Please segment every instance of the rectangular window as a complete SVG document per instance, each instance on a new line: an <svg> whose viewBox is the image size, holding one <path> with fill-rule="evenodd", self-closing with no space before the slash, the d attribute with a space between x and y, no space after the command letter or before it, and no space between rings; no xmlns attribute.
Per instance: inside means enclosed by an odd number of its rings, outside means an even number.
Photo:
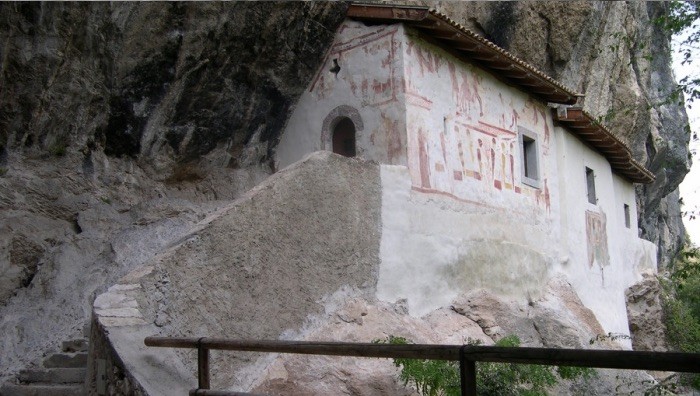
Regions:
<svg viewBox="0 0 700 396"><path fill-rule="evenodd" d="M630 211L629 205L625 204L624 205L624 214L625 224L626 228L631 228Z"/></svg>
<svg viewBox="0 0 700 396"><path fill-rule="evenodd" d="M597 204L597 200L595 188L595 175L593 170L587 167L585 169L586 176L587 194L589 203L593 204Z"/></svg>
<svg viewBox="0 0 700 396"><path fill-rule="evenodd" d="M522 172L522 179L523 183L532 187L539 188L540 186L539 153L537 135L529 130L523 128L519 128L519 142L521 154Z"/></svg>

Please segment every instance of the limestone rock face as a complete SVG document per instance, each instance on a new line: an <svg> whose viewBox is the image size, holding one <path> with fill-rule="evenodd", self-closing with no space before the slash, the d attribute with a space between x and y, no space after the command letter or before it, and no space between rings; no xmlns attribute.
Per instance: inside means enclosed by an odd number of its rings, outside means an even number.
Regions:
<svg viewBox="0 0 700 396"><path fill-rule="evenodd" d="M0 351L0 381L36 359L62 339L81 335L90 315L93 299L120 277L173 242L206 215L256 185L272 173L270 156L288 115L288 109L311 80L344 15L345 3L143 3L0 3L0 175Z"/></svg>
<svg viewBox="0 0 700 396"><path fill-rule="evenodd" d="M551 279L542 297L527 304L515 301L505 301L487 290L479 289L463 294L453 302L452 309L479 325L486 335L495 340L511 335L518 335L523 345L532 346L560 348L587 348L597 335L603 334L603 329L592 312L584 306L570 284L560 276Z"/></svg>
<svg viewBox="0 0 700 396"><path fill-rule="evenodd" d="M404 385L397 377L398 371L390 359L347 358L326 356L280 355L264 371L253 388L255 393L300 395L342 394L365 395L418 395L413 389ZM492 345L493 341L472 321L451 309L441 309L422 319L409 316L401 308L400 304L379 303L359 298L349 300L336 312L326 317L321 325L304 339L311 341L344 340L351 342L372 342L376 340L386 340L389 335L405 338L415 343L443 343L462 344L470 339L482 341L486 345Z"/></svg>
<svg viewBox="0 0 700 396"><path fill-rule="evenodd" d="M390 335L403 337L415 343L435 343L459 345L479 341L486 346L507 335L517 335L525 346L568 347L589 348L596 331L602 330L590 311L584 307L570 286L563 279L554 279L548 286L546 295L540 300L525 305L499 298L485 290L476 290L458 297L450 308L439 309L422 318L409 317L399 304L389 304L357 298L349 300L336 311L328 314L314 331L306 335L305 340L315 341L341 340L351 342L369 342L386 339ZM398 378L399 371L389 359L370 359L321 356L282 355L269 362L252 391L267 394L314 395L331 393L365 395L418 395L415 389L402 383ZM550 394L576 394L607 395L619 391L643 393L647 385L652 383L651 377L643 372L607 370L599 370L594 380L562 381ZM609 340L603 340L592 347L619 348ZM553 311L562 318L552 317Z"/></svg>
<svg viewBox="0 0 700 396"><path fill-rule="evenodd" d="M4 154L19 152L28 155L82 153L87 162L92 152L99 151L113 157L131 157L150 170L155 179L201 179L209 166L238 168L268 161L277 137L297 96L306 86L344 14L344 4L287 3L137 4L36 4L3 4L0 32L4 43L2 118L0 124L0 147Z"/></svg>
<svg viewBox="0 0 700 396"><path fill-rule="evenodd" d="M661 298L661 286L657 278L648 274L643 280L629 288L626 292L628 317L633 348L637 350L660 351L665 351L668 349L665 336L665 325L663 321L663 310Z"/></svg>

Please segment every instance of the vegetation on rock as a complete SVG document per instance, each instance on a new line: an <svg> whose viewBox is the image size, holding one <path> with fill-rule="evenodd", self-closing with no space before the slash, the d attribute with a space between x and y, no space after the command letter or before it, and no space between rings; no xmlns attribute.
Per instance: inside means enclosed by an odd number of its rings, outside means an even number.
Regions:
<svg viewBox="0 0 700 396"><path fill-rule="evenodd" d="M572 380L579 378L589 378L596 372L591 369L574 367L533 365L522 364L481 362L476 365L477 369L477 394L482 395L495 395L504 396L513 395L528 396L547 395L547 390L557 384L560 379ZM400 378L406 385L411 384L424 396L460 396L460 381L459 366L457 362L449 361L409 359L398 358L394 360L394 364L401 369ZM496 342L495 346L506 347L520 347L520 339L514 335L509 335ZM411 342L402 337L390 336L386 341L392 344L407 344ZM469 339L468 344L477 346L481 342Z"/></svg>
<svg viewBox="0 0 700 396"><path fill-rule="evenodd" d="M676 349L682 352L700 353L700 248L687 244L675 260L670 276L665 283L664 305L666 317L667 335L669 343ZM689 375L684 377L684 383L692 385L695 389L700 389L700 375Z"/></svg>
<svg viewBox="0 0 700 396"><path fill-rule="evenodd" d="M693 62L694 58L693 54L698 48L698 42L700 42L700 25L698 21L700 18L700 4L692 1L673 1L669 3L669 12L656 20L656 23L672 34L680 38L679 46L678 50L682 56L682 64L689 64ZM696 74L684 76L680 79L678 89L672 93L670 99L675 100L682 100L681 93L685 95L685 100L692 102L700 97L700 77Z"/></svg>

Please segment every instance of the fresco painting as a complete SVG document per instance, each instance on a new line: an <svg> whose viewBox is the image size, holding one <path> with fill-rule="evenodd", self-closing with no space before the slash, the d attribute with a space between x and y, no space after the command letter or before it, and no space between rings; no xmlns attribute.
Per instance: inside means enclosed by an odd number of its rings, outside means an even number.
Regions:
<svg viewBox="0 0 700 396"><path fill-rule="evenodd" d="M416 134L417 162L413 167L409 158L409 168L418 170L413 179L414 185L424 190L435 190L453 195L459 198L466 198L463 193L465 188L474 188L465 182L471 180L483 183L498 191L510 191L521 195L522 189L518 186L515 172L518 165L516 164L518 137L516 133L486 123L466 124L456 121L446 122L445 130L435 131L419 127Z"/></svg>
<svg viewBox="0 0 700 396"><path fill-rule="evenodd" d="M352 95L358 98L362 98L364 106L380 106L397 100L396 86L401 86L395 82L394 60L397 49L396 34L398 29L395 25L368 33L365 32L333 46L326 58L325 67L321 68L310 88L310 92L316 94L318 99L327 99L334 89L334 85L339 83L348 84ZM368 65L356 61L369 58L379 60L379 70L372 68L371 73L361 70ZM342 78L330 72L334 59L341 68ZM341 31L348 27L343 24ZM373 61L373 66L377 63Z"/></svg>
<svg viewBox="0 0 700 396"><path fill-rule="evenodd" d="M527 97L519 103L474 68L460 64L446 54L427 47L425 43L412 40L398 40L398 27L390 26L366 32L358 29L358 34L335 44L327 56L325 66L319 73L309 90L320 100L328 99L333 92L344 91L360 101L362 107L380 108L378 123L369 132L369 139L375 146L384 147L387 163L408 165L414 188L424 192L442 194L470 202L481 200L477 195L485 193L491 196L488 205L501 208L507 203L497 197L501 194L511 194L524 197L541 208L550 209L549 187L546 172L542 169L541 188L533 188L522 184L520 180L520 150L517 131L520 124L524 123L542 137L540 141L541 155L547 156L550 130L546 120L546 107ZM401 131L402 120L384 105L405 100L406 110L406 134ZM397 70L396 58L404 51L403 74ZM341 69L338 75L328 72L335 59ZM363 70L370 65L362 59L372 59L373 70ZM352 28L344 25L341 32Z"/></svg>
<svg viewBox="0 0 700 396"><path fill-rule="evenodd" d="M448 195L460 200L476 199L475 193L491 195L491 206L502 207L506 202L497 198L501 194L512 194L524 197L543 209L550 210L551 200L546 170L541 168L540 189L521 184L520 151L517 128L523 124L540 136L540 154L545 157L549 151L549 127L546 120L546 107L528 98L517 101L490 82L484 82L483 74L471 68L456 64L453 60L420 45L412 40L406 46L406 99L408 116L409 154L408 161L414 189L429 193ZM437 117L443 118L439 123Z"/></svg>
<svg viewBox="0 0 700 396"><path fill-rule="evenodd" d="M381 122L378 131L375 131L372 135L372 139L375 140L377 135L382 136L384 140L382 147L386 147L386 156L388 163L393 164L397 163L401 159L405 157L405 134L401 127L398 120L393 119L381 113Z"/></svg>
<svg viewBox="0 0 700 396"><path fill-rule="evenodd" d="M606 217L604 213L602 213L586 210L586 230L589 268L591 268L595 265L598 265L601 269L610 264L607 239L606 224Z"/></svg>

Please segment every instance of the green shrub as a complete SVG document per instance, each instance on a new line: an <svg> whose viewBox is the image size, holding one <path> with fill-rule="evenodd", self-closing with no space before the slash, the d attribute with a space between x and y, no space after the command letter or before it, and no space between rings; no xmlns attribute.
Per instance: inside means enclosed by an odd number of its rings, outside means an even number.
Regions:
<svg viewBox="0 0 700 396"><path fill-rule="evenodd" d="M558 367L535 365L477 362L477 394L505 396L514 395L531 396L546 395L547 388L556 385L560 379L566 379L587 378L593 375L594 371L588 368ZM413 384L421 395L428 396L460 396L460 377L458 362L431 360L407 359L394 359L394 364L401 369L400 378L406 384ZM511 335L496 342L496 346L511 347L520 347L520 341L517 336ZM385 341L392 344L406 344L411 343L404 338L391 336ZM476 345L481 343L470 339L467 344Z"/></svg>
<svg viewBox="0 0 700 396"><path fill-rule="evenodd" d="M664 284L665 289L664 298L664 307L668 340L672 347L678 351L692 353L700 353L700 249L686 244L674 261L670 278ZM700 375L682 375L683 383L700 390Z"/></svg>

